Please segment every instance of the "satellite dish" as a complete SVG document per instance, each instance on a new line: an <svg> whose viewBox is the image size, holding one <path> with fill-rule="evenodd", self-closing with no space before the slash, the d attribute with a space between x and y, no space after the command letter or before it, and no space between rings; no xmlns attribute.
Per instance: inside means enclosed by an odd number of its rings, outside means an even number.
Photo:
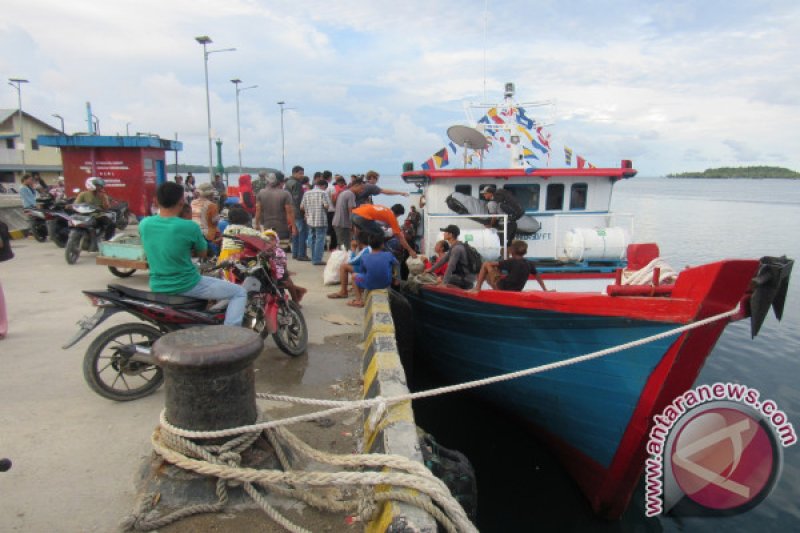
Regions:
<svg viewBox="0 0 800 533"><path fill-rule="evenodd" d="M448 137L457 145L466 148L476 150L482 150L488 148L488 143L483 133L474 128L460 125L455 125L448 128L447 133Z"/></svg>

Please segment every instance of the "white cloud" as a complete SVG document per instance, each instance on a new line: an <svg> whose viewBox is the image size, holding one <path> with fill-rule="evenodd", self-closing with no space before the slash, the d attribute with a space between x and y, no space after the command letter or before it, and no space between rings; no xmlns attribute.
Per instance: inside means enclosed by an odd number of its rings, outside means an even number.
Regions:
<svg viewBox="0 0 800 533"><path fill-rule="evenodd" d="M209 80L213 129L222 140L227 164L237 161L235 91L229 80L236 77L259 88L240 94L244 164L279 166L281 153L279 99L295 108L284 115L287 163L348 172L373 168L396 173L404 160L423 161L443 145L448 125L465 122L461 102L484 100L484 80L490 101L500 99L503 82L516 81L519 100L554 99L557 106L541 110L556 120L555 135L591 160L616 165L620 159L635 156L641 173L654 174L693 169L703 164L769 161L800 169L800 142L794 134L800 127L800 70L795 54L800 45L800 6L790 0L755 4L742 0L731 0L722 11L713 3L618 0L608 3L511 0L491 5L485 18L483 2L467 3L446 0L364 1L208 0L75 0L66 4L55 0L12 0L5 2L0 44L8 52L0 57L0 68L7 77L22 76L32 80L23 90L24 109L48 121L54 112L65 116L67 131L85 131L85 103L90 100L103 132L146 131L185 141L182 161L207 162L205 91L202 50L193 37L207 33L215 40L210 49L237 47L237 51L209 56ZM16 108L16 93L10 89L0 95L0 107Z"/></svg>

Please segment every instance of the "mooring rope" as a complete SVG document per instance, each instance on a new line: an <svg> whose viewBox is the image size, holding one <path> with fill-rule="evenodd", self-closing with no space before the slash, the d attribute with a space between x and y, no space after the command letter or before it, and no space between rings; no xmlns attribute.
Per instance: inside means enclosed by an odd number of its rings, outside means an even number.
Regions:
<svg viewBox="0 0 800 533"><path fill-rule="evenodd" d="M167 422L164 410L160 416L160 427L156 428L151 440L155 451L168 462L182 469L217 478L218 503L190 506L159 518L151 516L153 504L146 498L135 513L123 521L123 528L146 530L157 529L184 517L200 513L221 511L228 502L226 485L230 483L242 484L245 491L272 519L289 531L306 533L304 529L292 523L273 508L257 487L263 487L282 495L298 498L317 508L336 512L360 510L359 516L367 520L373 515L379 502L391 500L409 503L425 510L450 533L477 531L444 483L421 464L400 456L381 454L361 454L343 455L331 454L312 448L282 426L359 409L374 408L367 421L367 427L375 427L392 404L451 393L528 376L600 358L732 317L741 311L737 308L654 335L587 354L527 369L460 384L386 398L380 397L355 401L324 400L258 393L257 398L331 408L276 421L259 421L255 424L215 431L195 431L179 428ZM252 444L263 432L271 443L284 471L251 469L240 466L241 452ZM312 472L292 470L281 444L281 439L295 452L319 463L348 468L384 468L384 472ZM369 497L336 499L317 496L310 489L321 487L373 489ZM232 437L226 444L200 446L189 439ZM412 489L418 493L396 491L374 492L378 484Z"/></svg>
<svg viewBox="0 0 800 533"><path fill-rule="evenodd" d="M257 398L266 400L287 402L305 405L326 406L331 408L288 418L214 431L195 431L176 427L168 422L164 409L160 417L160 425L174 434L193 439L227 437L243 433L271 429L325 417L348 411L391 405L398 403L437 396L507 381L569 366L603 357L701 327L720 320L734 316L740 312L739 306L733 309L710 317L663 332L594 352L522 370L459 384L389 397L377 397L360 400L327 400L295 397L275 394L257 393Z"/></svg>

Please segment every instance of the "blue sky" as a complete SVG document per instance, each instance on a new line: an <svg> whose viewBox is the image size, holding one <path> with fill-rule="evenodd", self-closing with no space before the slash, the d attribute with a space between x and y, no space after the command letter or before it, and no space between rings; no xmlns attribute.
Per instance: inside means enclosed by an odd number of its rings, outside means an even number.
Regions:
<svg viewBox="0 0 800 533"><path fill-rule="evenodd" d="M215 40L210 49L236 47L236 52L211 54L209 64L213 133L223 140L223 160L228 166L237 162L234 77L258 88L240 93L243 164L281 167L279 100L286 101L285 123L286 165L303 164L307 170L329 169L346 174L373 168L387 174L398 174L404 160L419 164L445 144L447 126L466 122L462 103L485 101L500 101L504 82L514 81L520 101L553 100L544 117L553 120L552 137L598 166L618 166L620 159L631 159L643 177L711 167L765 164L800 169L800 2L789 1L487 1L220 0L5 0L0 25L0 74L30 79L23 89L23 109L58 126L53 113L64 115L67 132L86 131L85 103L90 100L103 134L145 131L184 141L183 162L207 164L206 114L202 48L193 37L206 34ZM16 90L0 91L0 107L16 108Z"/></svg>

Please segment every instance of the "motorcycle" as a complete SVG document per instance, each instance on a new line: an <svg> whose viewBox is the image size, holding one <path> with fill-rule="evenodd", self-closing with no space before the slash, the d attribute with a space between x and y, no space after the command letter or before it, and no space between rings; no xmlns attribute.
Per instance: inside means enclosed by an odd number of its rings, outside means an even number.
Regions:
<svg viewBox="0 0 800 533"><path fill-rule="evenodd" d="M123 231L128 226L130 214L128 202L111 199L111 205L110 210L114 212L116 216L115 226L117 230Z"/></svg>
<svg viewBox="0 0 800 533"><path fill-rule="evenodd" d="M22 211L28 219L30 226L31 233L37 242L45 242L48 237L48 232L47 221L48 219L46 198L37 198L35 207L26 208Z"/></svg>
<svg viewBox="0 0 800 533"><path fill-rule="evenodd" d="M224 305L217 304L209 306L210 302L202 299L149 292L113 284L104 291L83 291L97 310L94 315L78 322L80 329L62 348L68 349L77 343L109 317L120 312L127 312L149 324L132 322L111 327L96 337L89 347L83 359L84 376L91 389L101 396L117 401L128 401L146 396L158 389L163 381L163 372L151 352L152 344L165 333L199 325L218 325L223 323L225 315ZM245 247L244 261L226 262L215 267L214 271L227 270L248 291L248 297L243 325L255 331L263 338L271 334L279 349L293 357L303 354L307 349L308 331L304 317L298 305L290 299L283 285L275 278L269 255L260 238L239 236Z"/></svg>
<svg viewBox="0 0 800 533"><path fill-rule="evenodd" d="M101 239L108 240L114 236L116 229L116 213L112 211L104 211L91 204L76 204L72 206L73 211L68 220L70 230L65 249L65 259L68 264L75 264L80 256L81 250L98 251L98 244Z"/></svg>
<svg viewBox="0 0 800 533"><path fill-rule="evenodd" d="M59 248L65 248L70 232L69 221L70 217L73 212L72 205L74 198L64 198L49 202L47 214L47 229L50 240L54 242Z"/></svg>

